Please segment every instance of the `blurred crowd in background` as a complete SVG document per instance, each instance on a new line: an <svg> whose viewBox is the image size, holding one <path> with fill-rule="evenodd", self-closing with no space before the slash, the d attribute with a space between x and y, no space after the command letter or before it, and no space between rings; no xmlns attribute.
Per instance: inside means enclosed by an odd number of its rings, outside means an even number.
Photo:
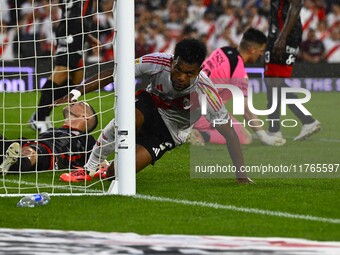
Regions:
<svg viewBox="0 0 340 255"><path fill-rule="evenodd" d="M269 27L270 0L135 0L135 32L136 46L135 51L136 57L153 52L162 52L173 53L175 45L181 39L190 37L202 40L206 43L209 53L218 47L229 46L237 47L245 30L250 27L256 28L267 34ZM58 6L59 0L19 0L15 1L5 0L0 0L1 31L0 36L0 58L6 60L43 55L52 56L55 51L55 40L54 30L62 14ZM340 0L304 0L303 6L301 10L301 19L303 27L303 41L300 48L299 61L314 63L326 62L331 63L340 63ZM114 39L114 16L112 10L115 5L115 0L97 0L95 4L93 18L95 35L101 40L101 47L89 50L86 57L88 62L107 61L114 58L112 43ZM18 46L18 41L35 42L38 47L26 50Z"/></svg>

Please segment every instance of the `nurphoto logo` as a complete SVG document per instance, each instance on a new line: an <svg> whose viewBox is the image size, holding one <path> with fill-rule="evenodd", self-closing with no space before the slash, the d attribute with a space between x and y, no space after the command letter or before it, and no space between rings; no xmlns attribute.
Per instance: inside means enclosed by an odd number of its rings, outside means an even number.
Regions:
<svg viewBox="0 0 340 255"><path fill-rule="evenodd" d="M308 115L312 115L306 108L303 104L309 102L311 98L311 94L309 90L304 88L300 88L286 87L281 88L281 104L282 105L278 106L278 89L274 87L272 95L272 106L268 109L255 109L253 102L253 91L252 87L248 87L248 95L249 96L245 97L241 89L235 85L225 84L216 84L216 88L220 90L226 89L230 91L232 95L233 99L233 108L232 115L244 115L245 111L244 100L247 100L249 111L255 115L262 116L267 116L275 111L277 107L281 107L281 115L287 115L287 105L295 105L303 114ZM279 121L283 127L296 127L298 123L293 119L285 119L281 120L277 119L266 119L269 125L274 125L274 122ZM251 119L246 122L244 119L243 124L245 126L254 127L253 123L261 123L256 125L260 127L264 125L264 121L260 119ZM207 100L206 95L201 95L201 114L206 116L207 112ZM225 124L229 122L228 120L224 119L213 119L213 126L218 125ZM294 99L287 98L287 93L294 93L304 95L300 98ZM230 124L233 125L232 120L230 120Z"/></svg>

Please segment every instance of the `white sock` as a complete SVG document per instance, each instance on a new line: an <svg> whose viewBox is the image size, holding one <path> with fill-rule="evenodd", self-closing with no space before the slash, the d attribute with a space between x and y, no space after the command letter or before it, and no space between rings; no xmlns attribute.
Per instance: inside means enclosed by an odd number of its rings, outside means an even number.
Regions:
<svg viewBox="0 0 340 255"><path fill-rule="evenodd" d="M85 167L89 172L90 170L90 175L95 173L95 172L98 168L99 164L104 162L108 156L114 152L115 150L115 121L114 119L110 121L110 122L103 130L91 152L89 159L85 165Z"/></svg>

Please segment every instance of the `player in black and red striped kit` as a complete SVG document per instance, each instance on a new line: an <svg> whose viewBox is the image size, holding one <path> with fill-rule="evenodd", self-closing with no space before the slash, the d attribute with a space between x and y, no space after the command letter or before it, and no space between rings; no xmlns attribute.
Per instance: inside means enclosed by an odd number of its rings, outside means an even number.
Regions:
<svg viewBox="0 0 340 255"><path fill-rule="evenodd" d="M268 105L268 109L272 107L273 102L272 95L273 95L272 88L274 87L278 88L278 106L274 112L268 116L268 119L279 120L280 118L281 94L280 88L288 86L284 83L284 78L289 78L292 74L293 68L302 38L302 27L300 17L300 12L302 5L302 0L271 0L270 21L267 49L265 55L265 76L271 79L266 79ZM296 115L303 125L300 134L293 139L296 141L304 140L321 129L321 123L308 115L305 115L297 106L290 104L288 105L292 112ZM273 121L273 124L269 128L269 134L275 136L282 137L279 121ZM293 99L298 98L297 94L288 93L286 98Z"/></svg>
<svg viewBox="0 0 340 255"><path fill-rule="evenodd" d="M63 113L65 118L64 125L59 128L51 128L39 135L38 140L29 141L21 140L21 145L17 142L11 143L10 141L0 140L1 147L8 147L6 152L5 159L0 166L0 171L4 174L11 172L39 171L43 170L74 169L78 167L82 167L86 162L95 144L95 140L93 136L89 134L97 125L97 118L94 109L86 103L82 102L77 102L64 108Z"/></svg>
<svg viewBox="0 0 340 255"><path fill-rule="evenodd" d="M62 17L56 30L57 46L55 61L55 67L52 74L43 86L41 91L41 95L37 111L33 115L29 122L30 122L32 128L37 129L40 133L45 131L52 126L50 120L49 116L52 110L51 106L53 101L69 93L69 84L80 84L83 79L83 59L85 42L88 41L91 45L95 46L99 45L99 41L93 36L90 34L94 31L91 13L93 13L94 0L60 0L60 7L62 11Z"/></svg>

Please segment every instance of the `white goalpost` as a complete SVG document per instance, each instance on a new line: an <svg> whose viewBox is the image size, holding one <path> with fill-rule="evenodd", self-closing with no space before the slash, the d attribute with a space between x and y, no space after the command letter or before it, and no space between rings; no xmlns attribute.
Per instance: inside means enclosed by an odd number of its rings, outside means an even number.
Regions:
<svg viewBox="0 0 340 255"><path fill-rule="evenodd" d="M110 186L109 193L127 195L135 195L136 191L135 150L135 96L134 98L135 87L133 86L135 82L134 63L135 41L134 32L134 0L117 0L116 12L120 14L116 18L117 26L116 53L116 64L117 74L115 78L116 90L116 149L117 155L116 166L117 172L116 177L116 181Z"/></svg>
<svg viewBox="0 0 340 255"><path fill-rule="evenodd" d="M99 1L93 0L93 11L84 18L94 21L90 31L82 31L82 35L88 33L100 40L100 46L94 46L87 42L78 53L82 55L84 65L82 82L103 70L114 67L114 84L107 85L104 89L86 94L78 99L88 103L95 109L98 120L98 127L90 133L96 140L105 127L115 117L115 151L109 156L108 161L115 163L115 179L111 181L96 177L89 180L74 182L64 182L60 181L60 175L64 173L72 174L72 168L59 169L56 163L58 159L72 155L72 151L64 152L55 152L53 146L46 156L54 154L54 160L51 169L40 169L36 166L28 170L16 172L11 171L7 174L0 172L0 196L20 196L44 192L54 195L76 196L87 195L136 195L135 148L135 84L134 61L135 47L134 0L115 0ZM58 35L56 29L62 20L61 13L62 4L70 8L74 3L86 2L79 0L51 0L37 1L33 0L31 4L24 5L16 2L5 7L0 7L0 145L0 163L3 161L7 147L13 142L24 144L28 141L39 141L39 130L32 130L29 121L33 113L37 110L42 92L46 90L43 86L52 73L60 72L55 70ZM54 108L50 115L51 124L53 128L64 127L63 109L67 104ZM65 86L70 92L75 85L69 72ZM78 17L69 16L70 22ZM84 152L85 157L88 158L89 153Z"/></svg>

